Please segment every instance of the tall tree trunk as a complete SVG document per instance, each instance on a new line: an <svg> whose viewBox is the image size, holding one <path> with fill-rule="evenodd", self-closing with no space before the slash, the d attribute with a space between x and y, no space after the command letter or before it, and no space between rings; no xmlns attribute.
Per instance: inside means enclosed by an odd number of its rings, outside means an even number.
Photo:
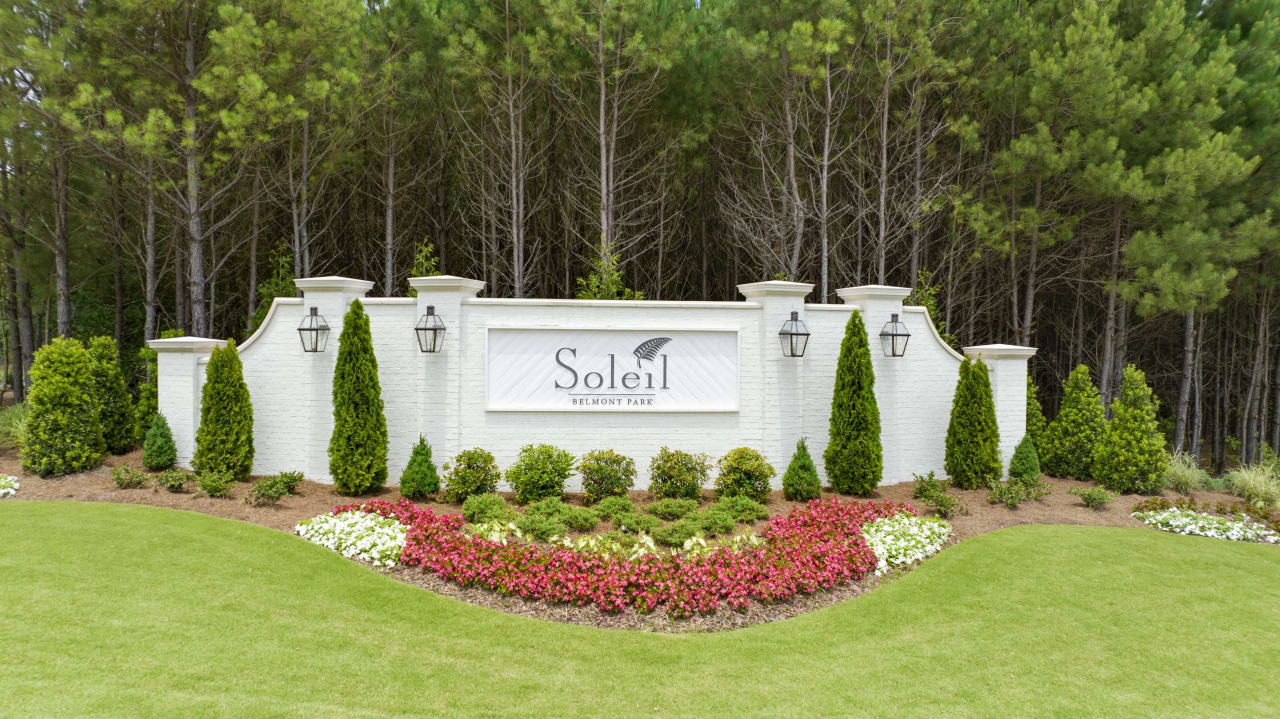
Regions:
<svg viewBox="0 0 1280 719"><path fill-rule="evenodd" d="M1186 312L1184 316L1183 356L1180 387L1175 414L1176 418L1174 432L1173 451L1178 452L1183 450L1187 427L1188 411L1194 367L1196 339L1195 329L1196 325L1195 309Z"/></svg>
<svg viewBox="0 0 1280 719"><path fill-rule="evenodd" d="M1203 342L1205 317L1202 313L1195 335L1196 335L1193 381L1193 398L1192 402L1193 412L1190 446L1190 451L1198 462L1201 455L1201 446L1203 422Z"/></svg>
<svg viewBox="0 0 1280 719"><path fill-rule="evenodd" d="M1102 365L1099 372L1100 392L1108 418L1110 414L1110 403L1112 396L1112 381L1115 365L1115 345L1117 294L1119 275L1121 240L1121 209L1118 204L1114 207L1112 225L1113 239L1110 257L1110 267L1107 300L1107 310L1103 336L1103 350Z"/></svg>
<svg viewBox="0 0 1280 719"><path fill-rule="evenodd" d="M144 205L144 223L143 234L144 256L144 342L155 338L157 334L157 266L155 229L156 224L154 182L151 173L152 165L148 159L145 179L146 187Z"/></svg>
<svg viewBox="0 0 1280 719"><path fill-rule="evenodd" d="M1256 460L1256 437L1254 431L1257 425L1257 412L1260 401L1261 384L1265 368L1265 354L1270 335L1269 318L1269 290L1264 292L1257 309L1257 321L1254 334L1253 360L1241 410L1239 426L1239 437L1241 444L1241 465L1250 464Z"/></svg>
<svg viewBox="0 0 1280 719"><path fill-rule="evenodd" d="M394 209L395 193L396 152L395 123L393 101L389 98L387 102L387 114L386 118L388 143L384 174L385 195L384 202L384 290L387 296L394 296L394 253L395 219Z"/></svg>
<svg viewBox="0 0 1280 719"><path fill-rule="evenodd" d="M824 119L820 182L819 230L820 234L820 302L826 303L829 294L829 233L830 217L828 196L833 126L833 95L831 85L831 74L832 58L828 54L825 59L824 88Z"/></svg>
<svg viewBox="0 0 1280 719"><path fill-rule="evenodd" d="M11 331L10 354L10 365L13 383L13 392L15 404L25 401L25 376L23 364L23 348L21 336L18 306L17 275L12 265L7 269L8 299L6 306Z"/></svg>
<svg viewBox="0 0 1280 719"><path fill-rule="evenodd" d="M1032 229L1028 252L1025 289L1025 295L1022 307L1023 314L1019 336L1019 343L1024 346L1030 346L1033 328L1035 293L1037 289L1038 249L1040 231L1039 222ZM1038 217L1042 198L1042 179L1037 176L1034 183L1034 206Z"/></svg>
<svg viewBox="0 0 1280 719"><path fill-rule="evenodd" d="M53 244L55 264L55 283L57 299L57 332L59 336L71 336L71 315L69 285L69 218L68 214L69 196L69 158L66 150L59 142L55 141L50 161L52 199L54 204L54 231Z"/></svg>
<svg viewBox="0 0 1280 719"><path fill-rule="evenodd" d="M260 214L261 176L260 172L255 171L253 202L251 212L251 224L249 242L249 261L246 305L247 309L246 318L246 323L251 324L257 311L258 257L258 247L261 223Z"/></svg>
<svg viewBox="0 0 1280 719"><path fill-rule="evenodd" d="M879 179L879 212L876 251L877 283L886 284L887 225L888 163L887 152L889 111L889 98L892 76L893 54L893 41L891 35L886 38L886 73L883 81L881 93Z"/></svg>
<svg viewBox="0 0 1280 719"><path fill-rule="evenodd" d="M196 76L196 45L199 40L195 35L193 8L189 5L185 8L187 28L185 43L185 74L183 79L184 125L184 139L182 150L185 168L186 194L185 220L187 225L188 245L187 255L188 265L187 281L189 294L190 330L193 336L204 336L209 332L207 328L203 244L203 233L200 214L201 178L197 129L198 96L195 88Z"/></svg>

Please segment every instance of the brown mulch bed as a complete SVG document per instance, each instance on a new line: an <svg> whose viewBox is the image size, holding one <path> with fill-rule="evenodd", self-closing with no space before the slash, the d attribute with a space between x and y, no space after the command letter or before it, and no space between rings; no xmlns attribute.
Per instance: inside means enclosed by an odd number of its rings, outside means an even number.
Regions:
<svg viewBox="0 0 1280 719"><path fill-rule="evenodd" d="M229 498L209 498L194 489L194 482L182 494L144 489L119 489L111 480L111 468L123 464L141 469L141 451L109 457L103 466L85 473L47 480L23 473L17 455L0 451L0 472L17 475L22 487L10 501L45 501L50 500L131 503L194 511L290 532L298 522L357 500L336 494L332 485L303 480L296 495L285 497L276 505L250 506L242 501L252 483L238 483ZM778 604L753 603L745 612L724 609L708 616L674 620L661 611L650 614L633 612L607 613L592 607L550 604L458 585L415 568L399 566L380 572L407 583L469 603L517 615L611 629L673 632L726 630L788 618L861 595L884 580L874 577ZM1034 524L1067 524L1142 528L1143 524L1128 515L1139 497L1123 496L1099 511L1086 508L1068 489L1089 485L1069 479L1045 478L1054 491L1042 500L1025 503L1015 509L989 504L986 490L951 490L968 508L970 513L949 519L957 541L1005 527ZM911 482L880 487L869 499L880 501L911 502L925 515L932 514L911 498ZM772 514L785 513L798 504L784 499L780 491L770 495L765 503ZM1225 492L1198 492L1198 500L1232 503L1239 500ZM461 513L460 505L451 503L417 502L439 513ZM399 499L397 487L388 487L371 496L393 502ZM638 506L650 502L647 492L631 492ZM713 500L709 492L703 497L703 506ZM566 500L576 503L581 499L572 493ZM742 531L761 528L763 522Z"/></svg>

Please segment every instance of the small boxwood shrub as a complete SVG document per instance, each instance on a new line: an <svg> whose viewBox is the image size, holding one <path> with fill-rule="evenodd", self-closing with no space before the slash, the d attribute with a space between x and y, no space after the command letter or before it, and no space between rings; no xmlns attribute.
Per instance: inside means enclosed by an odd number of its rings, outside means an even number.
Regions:
<svg viewBox="0 0 1280 719"><path fill-rule="evenodd" d="M804 437L797 442L795 451L782 480L782 486L785 499L792 501L806 501L819 498L821 493L821 483L815 465L809 452Z"/></svg>
<svg viewBox="0 0 1280 719"><path fill-rule="evenodd" d="M1086 488L1073 488L1069 490L1070 493L1079 497L1085 506L1092 509L1101 509L1115 499L1116 495L1099 486L1093 486Z"/></svg>
<svg viewBox="0 0 1280 719"><path fill-rule="evenodd" d="M173 493L179 493L184 491L186 484L190 479L190 475L178 469L173 469L162 472L155 476L154 481L157 489L162 488Z"/></svg>
<svg viewBox="0 0 1280 719"><path fill-rule="evenodd" d="M463 503L463 516L467 521L475 524L495 522L505 523L514 521L519 518L519 514L507 504L505 499L494 493L484 493L468 496Z"/></svg>
<svg viewBox="0 0 1280 719"><path fill-rule="evenodd" d="M176 464L176 448L170 428L165 417L160 412L155 412L149 427L144 438L142 460L146 468L155 471L161 471L173 468Z"/></svg>
<svg viewBox="0 0 1280 719"><path fill-rule="evenodd" d="M651 532L660 526L662 522L654 516L637 512L632 512L615 515L613 518L614 523L618 530L632 532Z"/></svg>
<svg viewBox="0 0 1280 719"><path fill-rule="evenodd" d="M145 486L147 482L147 476L141 472L127 465L121 465L112 469L112 480L119 488L126 489L132 489L141 488Z"/></svg>
<svg viewBox="0 0 1280 719"><path fill-rule="evenodd" d="M699 534L699 522L692 518L685 518L653 531L652 536L656 543L676 548L683 547L685 542Z"/></svg>
<svg viewBox="0 0 1280 719"><path fill-rule="evenodd" d="M1027 433L1017 446L1011 459L1009 467L1009 478L1031 478L1039 482L1041 475L1039 459L1034 441L1031 435Z"/></svg>
<svg viewBox="0 0 1280 719"><path fill-rule="evenodd" d="M968 514L969 510L967 506L951 495L943 494L934 498L930 503L934 507L936 515L941 518L948 519L963 514Z"/></svg>
<svg viewBox="0 0 1280 719"><path fill-rule="evenodd" d="M729 515L737 522L748 523L758 520L767 519L769 515L769 511L764 505L746 496L725 496L709 509L715 511L722 511Z"/></svg>
<svg viewBox="0 0 1280 719"><path fill-rule="evenodd" d="M567 527L555 519L544 515L524 515L516 520L516 526L526 538L542 541L546 541L554 537L564 535L567 531Z"/></svg>
<svg viewBox="0 0 1280 719"><path fill-rule="evenodd" d="M26 402L27 414L21 452L23 469L41 477L63 475L92 469L100 464L106 449L91 381L91 358L81 343L74 339L58 337L37 350L30 371L32 385Z"/></svg>
<svg viewBox="0 0 1280 719"><path fill-rule="evenodd" d="M276 477L280 483L284 486L288 494L295 494L298 486L304 477L302 472L289 471L279 473Z"/></svg>
<svg viewBox="0 0 1280 719"><path fill-rule="evenodd" d="M988 494L988 501L992 504L1002 504L1011 509L1015 508L1021 504L1026 498L1025 494L1021 488L1015 485L1004 482L999 482L993 484Z"/></svg>
<svg viewBox="0 0 1280 719"><path fill-rule="evenodd" d="M657 499L675 498L698 499L709 474L709 458L704 454L695 454L673 449L663 446L650 463L650 491Z"/></svg>
<svg viewBox="0 0 1280 719"><path fill-rule="evenodd" d="M627 497L614 496L603 498L593 509L601 519L610 521L614 520L621 515L631 514L636 512L636 507Z"/></svg>
<svg viewBox="0 0 1280 719"><path fill-rule="evenodd" d="M607 497L625 497L634 484L636 472L634 461L630 458L611 450L593 450L584 454L578 465L578 471L582 481L584 503L595 504Z"/></svg>
<svg viewBox="0 0 1280 719"><path fill-rule="evenodd" d="M447 500L453 502L460 502L473 495L496 492L498 482L501 476L499 469L492 454L482 448L474 448L460 452L451 463L445 466L446 479L445 493Z"/></svg>
<svg viewBox="0 0 1280 719"><path fill-rule="evenodd" d="M948 481L937 479L934 472L931 471L924 475L914 474L913 498L924 502L933 507L938 517L949 518L962 514L968 514L968 508L955 497L947 494Z"/></svg>
<svg viewBox="0 0 1280 719"><path fill-rule="evenodd" d="M716 480L716 489L718 496L745 496L757 501L765 500L770 490L770 482L777 472L761 453L751 448L741 447L731 450L718 461L719 473Z"/></svg>
<svg viewBox="0 0 1280 719"><path fill-rule="evenodd" d="M665 520L677 520L697 511L698 501L689 499L664 499L655 502L645 507L645 511Z"/></svg>
<svg viewBox="0 0 1280 719"><path fill-rule="evenodd" d="M549 444L531 444L523 446L518 454L516 461L506 472L506 479L515 493L517 503L526 504L548 498L559 498L563 496L565 482L572 473L575 461L573 455L569 452Z"/></svg>
<svg viewBox="0 0 1280 719"><path fill-rule="evenodd" d="M229 496L235 481L229 471L206 470L199 473L197 477L197 485L199 489L211 498L221 498Z"/></svg>
<svg viewBox="0 0 1280 719"><path fill-rule="evenodd" d="M290 493L287 482L282 479L282 475L275 475L258 480L252 485L243 500L245 504L260 506L274 504Z"/></svg>
<svg viewBox="0 0 1280 719"><path fill-rule="evenodd" d="M419 499L437 493L440 488L440 479L435 465L432 460L431 449L424 436L420 436L412 451L411 456L400 478L400 487L401 495L413 499Z"/></svg>

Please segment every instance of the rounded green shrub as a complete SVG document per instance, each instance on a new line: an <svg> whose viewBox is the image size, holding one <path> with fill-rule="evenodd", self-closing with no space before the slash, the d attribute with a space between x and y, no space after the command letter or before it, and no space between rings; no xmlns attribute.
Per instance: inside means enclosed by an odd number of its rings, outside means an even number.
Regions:
<svg viewBox="0 0 1280 719"><path fill-rule="evenodd" d="M630 500L625 497L617 496L612 496L602 499L594 508L595 513L603 520L614 520L617 516L636 513L636 509L634 504Z"/></svg>
<svg viewBox="0 0 1280 719"><path fill-rule="evenodd" d="M236 480L228 471L207 470L199 473L197 477L197 485L199 489L211 498L223 498L229 496Z"/></svg>
<svg viewBox="0 0 1280 719"><path fill-rule="evenodd" d="M584 501L588 504L594 504L608 497L625 497L634 484L636 472L634 461L629 457L620 454L612 450L593 450L584 454L578 464L578 470L582 483Z"/></svg>
<svg viewBox="0 0 1280 719"><path fill-rule="evenodd" d="M649 490L657 499L674 498L698 499L709 474L709 460L705 454L695 454L673 449L663 446L650 462L650 485Z"/></svg>
<svg viewBox="0 0 1280 719"><path fill-rule="evenodd" d="M797 443L795 451L782 480L782 487L785 499L792 501L806 501L819 498L821 493L821 483L815 465L807 448L805 439L801 438Z"/></svg>
<svg viewBox="0 0 1280 719"><path fill-rule="evenodd" d="M519 518L519 513L509 506L505 499L495 493L485 493L468 496L463 503L463 516L469 522L476 524L494 522L513 522Z"/></svg>
<svg viewBox="0 0 1280 719"><path fill-rule="evenodd" d="M830 441L824 453L824 465L833 489L842 494L869 495L882 480L883 460L880 436L880 417L874 391L874 375L871 363L867 332L860 311L850 313L839 355L832 398L829 428Z"/></svg>
<svg viewBox="0 0 1280 719"><path fill-rule="evenodd" d="M1041 476L1041 471L1038 454L1032 436L1028 433L1017 446L1011 459L1009 467L1009 475L1011 479L1016 478L1039 481Z"/></svg>
<svg viewBox="0 0 1280 719"><path fill-rule="evenodd" d="M112 480L119 488L126 489L134 489L144 487L147 481L147 476L141 472L127 465L120 465L112 469Z"/></svg>
<svg viewBox="0 0 1280 719"><path fill-rule="evenodd" d="M698 523L699 529L707 537L733 533L737 523L734 517L728 512L713 506L705 511L691 517Z"/></svg>
<svg viewBox="0 0 1280 719"><path fill-rule="evenodd" d="M659 527L663 523L654 516L637 512L631 512L622 514L614 515L613 520L618 530L632 532L651 532Z"/></svg>
<svg viewBox="0 0 1280 719"><path fill-rule="evenodd" d="M547 498L530 505L526 511L526 516L545 516L558 522L569 530L581 532L589 531L595 527L599 520L597 514L590 509L566 504L560 498Z"/></svg>
<svg viewBox="0 0 1280 719"><path fill-rule="evenodd" d="M953 484L962 489L980 489L1000 480L1003 473L1003 465L999 449L999 436L988 370L981 358L974 360L966 357L960 366L959 377L955 390L945 445L945 469Z"/></svg>
<svg viewBox="0 0 1280 719"><path fill-rule="evenodd" d="M707 511L723 512L729 515L737 522L748 523L758 520L769 518L769 511L764 505L744 495L728 496L722 498Z"/></svg>
<svg viewBox="0 0 1280 719"><path fill-rule="evenodd" d="M412 499L418 499L437 493L440 488L440 479L435 465L432 460L431 448L422 435L415 445L408 462L400 478L400 490L402 496Z"/></svg>
<svg viewBox="0 0 1280 719"><path fill-rule="evenodd" d="M359 300L355 298L344 318L333 379L332 399L334 422L328 450L330 470L338 493L346 495L361 495L381 489L387 478L387 428L368 316Z"/></svg>
<svg viewBox="0 0 1280 719"><path fill-rule="evenodd" d="M460 452L451 463L445 466L445 494L447 501L460 502L473 495L495 493L501 474L492 453L480 448L474 448Z"/></svg>
<svg viewBox="0 0 1280 719"><path fill-rule="evenodd" d="M1092 382L1088 368L1083 364L1076 367L1063 383L1063 399L1057 415L1042 435L1040 460L1043 472L1051 476L1087 480L1092 478L1091 467L1094 448L1101 438L1105 425L1105 415L1098 390Z"/></svg>
<svg viewBox="0 0 1280 719"><path fill-rule="evenodd" d="M516 525L524 537L540 541L546 541L552 538L566 534L568 529L561 523L548 515L523 515L515 521Z"/></svg>
<svg viewBox="0 0 1280 719"><path fill-rule="evenodd" d="M183 492L187 483L191 479L191 475L177 469L171 469L154 476L154 482L157 488L162 488L172 493L178 493Z"/></svg>
<svg viewBox="0 0 1280 719"><path fill-rule="evenodd" d="M284 471L275 476L275 477L285 489L288 494L294 494L299 484L304 479L303 472L291 471Z"/></svg>
<svg viewBox="0 0 1280 719"><path fill-rule="evenodd" d="M214 349L210 358L202 391L200 423L196 435L196 447L193 463L194 468L201 472L227 472L236 480L245 480L250 476L254 455L253 432L253 411L248 389L243 379L241 362L234 342L228 341L225 346Z"/></svg>
<svg viewBox="0 0 1280 719"><path fill-rule="evenodd" d="M1112 403L1112 419L1107 423L1100 442L1095 447L1091 463L1092 476L1107 489L1119 493L1157 494L1162 491L1169 460L1164 437L1159 429L1156 417L1157 404L1141 370L1129 365L1124 369L1120 395Z"/></svg>
<svg viewBox="0 0 1280 719"><path fill-rule="evenodd" d="M159 412L153 412L151 425L144 436L142 462L148 470L159 471L173 468L176 464L176 446L172 437L171 430L164 416Z"/></svg>
<svg viewBox="0 0 1280 719"><path fill-rule="evenodd" d="M685 542L699 534L699 523L696 519L686 518L657 529L652 532L652 537L656 543L675 548L682 548Z"/></svg>
<svg viewBox="0 0 1280 719"><path fill-rule="evenodd" d="M697 511L698 501L690 499L677 499L671 498L657 501L645 507L645 511L664 520L672 521L677 520Z"/></svg>
<svg viewBox="0 0 1280 719"><path fill-rule="evenodd" d="M525 504L548 498L559 498L563 495L565 482L571 474L575 463L574 456L569 452L549 444L530 444L521 448L514 463L506 471L506 480L514 492L518 503Z"/></svg>
<svg viewBox="0 0 1280 719"><path fill-rule="evenodd" d="M113 454L124 454L135 446L135 418L133 414L132 401L121 370L116 342L112 337L100 336L91 339L88 349L92 362L92 378L106 450Z"/></svg>
<svg viewBox="0 0 1280 719"><path fill-rule="evenodd" d="M745 496L757 501L763 500L771 490L770 482L777 472L761 453L751 448L741 447L731 450L718 461L719 473L716 480L716 489L718 496L724 497L735 496Z"/></svg>
<svg viewBox="0 0 1280 719"><path fill-rule="evenodd" d="M289 485L282 475L276 475L261 479L253 484L243 499L243 503L257 506L262 506L274 504L290 493Z"/></svg>
<svg viewBox="0 0 1280 719"><path fill-rule="evenodd" d="M99 465L105 452L105 444L91 381L92 359L81 343L74 339L56 338L36 351L30 373L32 384L26 403L27 414L21 452L23 470L43 477L55 476L88 470Z"/></svg>

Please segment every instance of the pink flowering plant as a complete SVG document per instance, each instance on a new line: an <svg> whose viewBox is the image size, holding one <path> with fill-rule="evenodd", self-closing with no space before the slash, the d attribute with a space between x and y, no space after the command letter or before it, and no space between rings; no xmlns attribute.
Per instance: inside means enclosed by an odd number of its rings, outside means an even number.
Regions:
<svg viewBox="0 0 1280 719"><path fill-rule="evenodd" d="M397 505L378 500L335 508L332 514L359 511L396 519L407 527L401 562L465 586L477 586L508 595L551 602L595 606L604 611L621 611L629 607L645 613L663 608L676 618L715 612L722 604L741 611L752 601L767 602L784 601L863 578L877 568L878 560L860 530L864 525L900 514L917 515L911 504L886 502L848 502L834 498L812 501L785 514L773 517L756 540L691 551L622 556L578 551L569 546L495 541L463 530L465 521L460 514L437 514L403 499Z"/></svg>

